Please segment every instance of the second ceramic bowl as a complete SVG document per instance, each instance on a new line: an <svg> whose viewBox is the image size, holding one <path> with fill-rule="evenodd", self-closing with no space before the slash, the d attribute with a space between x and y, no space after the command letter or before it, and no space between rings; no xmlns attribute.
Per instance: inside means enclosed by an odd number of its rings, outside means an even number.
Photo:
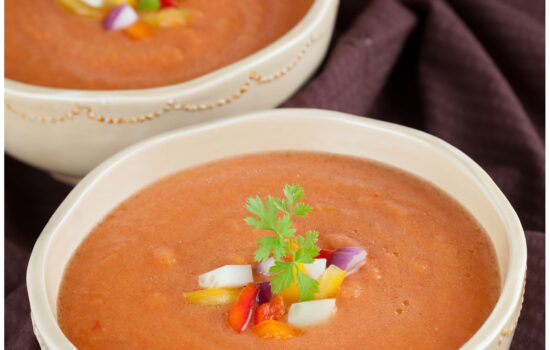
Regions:
<svg viewBox="0 0 550 350"><path fill-rule="evenodd" d="M12 156L34 166L56 174L66 180L83 176L102 161L119 150L142 139L171 129L250 111L275 107L287 99L310 77L324 57L332 34L339 0L316 0L304 18L288 33L267 47L248 57L230 65L191 81L159 88L131 90L101 91L67 90L34 86L7 79L5 83L5 150Z"/></svg>

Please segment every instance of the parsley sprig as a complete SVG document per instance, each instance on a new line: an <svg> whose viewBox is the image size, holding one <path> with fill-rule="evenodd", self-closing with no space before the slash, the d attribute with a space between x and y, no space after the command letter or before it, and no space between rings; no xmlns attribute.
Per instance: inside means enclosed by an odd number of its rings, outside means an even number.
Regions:
<svg viewBox="0 0 550 350"><path fill-rule="evenodd" d="M274 235L263 236L258 240L259 248L255 251L254 259L259 262L263 262L273 255L276 264L269 270L274 276L270 282L273 292L278 293L289 287L296 281L299 288L299 295L300 301L310 300L319 289L318 282L305 273L303 264L313 263L314 259L319 253L319 249L316 245L318 237L318 232L311 230L302 235L296 235L296 230L293 226L292 219L297 216L302 217L307 215L312 211L312 207L300 201L304 194L302 187L296 184L291 185L286 184L283 191L285 198L277 198L269 195L263 202L259 196L249 198L246 204L246 209L257 217L248 217L244 220L255 229L272 231Z"/></svg>

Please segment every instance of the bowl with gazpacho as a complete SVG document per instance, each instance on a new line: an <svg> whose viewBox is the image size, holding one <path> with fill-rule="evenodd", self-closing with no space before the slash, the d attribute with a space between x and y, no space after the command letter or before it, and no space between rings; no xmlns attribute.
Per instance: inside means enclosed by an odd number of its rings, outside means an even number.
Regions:
<svg viewBox="0 0 550 350"><path fill-rule="evenodd" d="M50 220L35 245L28 267L27 283L35 333L43 349L358 349L508 349L521 311L526 269L526 245L521 224L511 205L489 176L471 159L447 143L419 131L389 123L329 111L302 109L282 109L262 112L186 128L151 138L119 153L91 172L76 186Z"/></svg>
<svg viewBox="0 0 550 350"><path fill-rule="evenodd" d="M324 57L331 37L337 12L338 0L105 0L35 0L29 1L7 0L6 4L5 77L6 151L15 158L55 174L67 180L81 177L102 161L119 150L146 137L184 126L250 111L275 107L294 93L313 73Z"/></svg>

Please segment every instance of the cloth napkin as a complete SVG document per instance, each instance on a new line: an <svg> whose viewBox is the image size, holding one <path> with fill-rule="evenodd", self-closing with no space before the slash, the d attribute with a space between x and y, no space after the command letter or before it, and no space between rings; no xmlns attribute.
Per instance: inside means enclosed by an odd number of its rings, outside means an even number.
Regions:
<svg viewBox="0 0 550 350"><path fill-rule="evenodd" d="M336 110L411 126L442 138L465 152L486 170L503 191L518 213L525 230L528 246L528 274L524 306L512 345L513 349L544 349L545 295L545 240L544 193L545 189L544 80L544 0L341 0L336 30L329 54L314 78L286 103L283 107L310 107ZM39 349L32 332L25 280L27 263L34 242L49 218L71 189L41 172L6 156L5 168L5 344L7 349Z"/></svg>

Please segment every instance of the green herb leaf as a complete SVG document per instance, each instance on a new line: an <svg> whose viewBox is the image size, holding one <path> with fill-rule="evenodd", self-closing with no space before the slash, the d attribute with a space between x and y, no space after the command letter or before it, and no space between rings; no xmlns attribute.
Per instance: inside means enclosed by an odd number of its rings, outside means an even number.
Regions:
<svg viewBox="0 0 550 350"><path fill-rule="evenodd" d="M275 221L277 210L276 206L268 199L266 199L266 207L258 196L249 198L245 207L252 213L259 217L257 218L246 218L245 221L250 225L256 229L260 229L271 230L275 227Z"/></svg>
<svg viewBox="0 0 550 350"><path fill-rule="evenodd" d="M319 292L319 282L315 280L305 273L298 269L297 276L297 280L300 287L299 296L300 301L305 301L313 299L315 293Z"/></svg>
<svg viewBox="0 0 550 350"><path fill-rule="evenodd" d="M313 209L312 207L302 202L297 204L294 210L294 215L299 216L305 216L309 214Z"/></svg>
<svg viewBox="0 0 550 350"><path fill-rule="evenodd" d="M320 249L315 245L317 241L318 237L318 233L315 231L307 231L304 237L298 237L297 242L298 249L297 249L294 257L294 261L299 262L306 264L313 263L314 259L319 253Z"/></svg>
<svg viewBox="0 0 550 350"><path fill-rule="evenodd" d="M270 283L274 293L278 293L287 288L290 287L294 280L295 263L289 262L276 261L274 266L270 267L270 272L274 274L274 276Z"/></svg>
<svg viewBox="0 0 550 350"><path fill-rule="evenodd" d="M277 208L283 212L288 214L288 204L286 200L282 200L277 198L276 197L274 203Z"/></svg>
<svg viewBox="0 0 550 350"><path fill-rule="evenodd" d="M278 241L277 237L268 236L264 236L259 238L258 242L259 248L255 252L254 257L255 261L261 262L267 260L277 245Z"/></svg>
<svg viewBox="0 0 550 350"><path fill-rule="evenodd" d="M318 290L318 282L313 279L300 269L300 264L312 263L320 251L316 244L319 234L315 231L308 231L303 235L296 236L296 229L293 225L293 216L306 216L312 211L312 207L302 202L297 202L305 195L303 190L298 184L290 185L286 184L283 191L286 199L280 199L269 195L264 202L257 196L249 198L246 204L246 209L256 217L245 217L245 222L255 229L272 231L274 236L262 236L258 241L259 248L254 252L254 260L261 262L267 260L272 254L276 264L269 270L274 276L270 283L274 293L280 292L294 283L298 284L300 292L300 301L311 299Z"/></svg>
<svg viewBox="0 0 550 350"><path fill-rule="evenodd" d="M277 225L279 232L279 234L283 237L290 238L294 237L296 230L292 225L292 220L289 215L285 215L277 220Z"/></svg>
<svg viewBox="0 0 550 350"><path fill-rule="evenodd" d="M288 183L284 188L284 193L287 199L289 206L292 207L294 203L301 199L303 196L304 192L301 186L297 184L289 185Z"/></svg>
<svg viewBox="0 0 550 350"><path fill-rule="evenodd" d="M315 247L316 242L317 242L319 234L318 232L314 230L310 230L305 233L305 239L304 246L311 247Z"/></svg>

